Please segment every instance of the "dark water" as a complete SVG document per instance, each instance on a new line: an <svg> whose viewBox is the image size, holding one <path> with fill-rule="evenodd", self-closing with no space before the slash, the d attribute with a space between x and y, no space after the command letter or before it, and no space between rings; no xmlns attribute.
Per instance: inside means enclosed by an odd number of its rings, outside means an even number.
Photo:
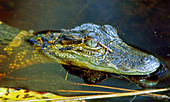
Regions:
<svg viewBox="0 0 170 102"><path fill-rule="evenodd" d="M169 5L170 4L169 0L111 0L47 0L0 0L0 20L10 25L21 29L28 30L33 29L35 32L45 30L51 29L55 30L63 28L73 28L74 26L89 22L95 23L100 25L109 24L115 27L118 31L119 36L126 42L128 43L146 50L152 53L157 56L170 68L170 28L168 20L170 16ZM85 90L116 91L112 90L98 88L77 86L70 83L73 82L83 83L83 80L75 76L69 75L67 80L68 81L64 80L66 72L60 64L53 63L49 64L38 64L14 71L8 76L15 77L3 79L0 85L2 86L27 88L28 89L38 91L50 91L56 93L56 89ZM142 89L132 84L127 81L111 78L98 84L103 85L118 87L136 89ZM160 81L156 88L162 88L170 86L170 73L166 73L168 74L162 79ZM115 98L95 100L90 100L93 101L103 102L122 101L129 101L134 97L124 97L122 98ZM141 101L155 101L155 99L141 96L137 96L134 101L136 102ZM76 93L58 93L64 95L76 95ZM26 78L25 80L18 78ZM165 92L164 94L170 94Z"/></svg>

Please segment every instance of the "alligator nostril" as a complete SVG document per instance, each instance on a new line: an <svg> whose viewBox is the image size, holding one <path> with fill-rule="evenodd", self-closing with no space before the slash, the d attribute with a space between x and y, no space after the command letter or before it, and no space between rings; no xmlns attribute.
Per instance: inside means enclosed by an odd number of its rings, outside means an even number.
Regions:
<svg viewBox="0 0 170 102"><path fill-rule="evenodd" d="M141 60L142 63L146 63L150 61L151 60L147 57L143 57Z"/></svg>

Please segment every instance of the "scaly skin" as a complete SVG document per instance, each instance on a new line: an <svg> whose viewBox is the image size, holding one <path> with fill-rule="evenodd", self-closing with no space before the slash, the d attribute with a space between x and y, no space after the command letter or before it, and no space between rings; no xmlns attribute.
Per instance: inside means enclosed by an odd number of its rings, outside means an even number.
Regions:
<svg viewBox="0 0 170 102"><path fill-rule="evenodd" d="M13 71L21 68L25 68L28 66L40 63L46 63L51 62L45 58L41 55L39 54L37 50L33 50L35 49L27 43L25 39L26 39L32 36L32 34L31 34L26 31L11 27L1 22L0 23L0 78L5 76Z"/></svg>
<svg viewBox="0 0 170 102"><path fill-rule="evenodd" d="M47 56L62 64L67 65L72 65L76 66L80 68L84 68L93 70L106 72L119 74L130 75L148 75L151 73L155 72L160 65L160 63L158 59L152 55L150 55L135 48L128 45L121 40L117 34L116 30L111 26L109 25L100 26L95 24L89 23L85 24L83 24L72 29L64 30L60 32L55 32L44 34L39 34L34 36L29 40L32 45L38 50L41 51Z"/></svg>

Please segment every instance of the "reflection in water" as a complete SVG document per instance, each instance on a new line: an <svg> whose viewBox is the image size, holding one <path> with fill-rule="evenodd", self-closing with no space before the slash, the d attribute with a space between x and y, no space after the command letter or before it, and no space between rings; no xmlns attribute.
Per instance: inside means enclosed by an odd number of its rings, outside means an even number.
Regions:
<svg viewBox="0 0 170 102"><path fill-rule="evenodd" d="M161 78L166 74L167 70L166 66L162 64L158 69L157 71L149 75L138 76L128 75L120 75L112 73L103 72L97 71L86 69L78 68L77 66L73 66L63 65L63 66L68 73L75 75L83 79L85 83L90 84L96 84L104 80L112 77L113 78L124 79L141 86L141 87L145 88L149 88L153 87L158 84L160 78Z"/></svg>

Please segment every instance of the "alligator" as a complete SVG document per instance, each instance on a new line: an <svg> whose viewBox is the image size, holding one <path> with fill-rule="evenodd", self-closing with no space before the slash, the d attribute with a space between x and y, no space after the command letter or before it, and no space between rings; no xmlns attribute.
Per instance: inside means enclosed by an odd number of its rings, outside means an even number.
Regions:
<svg viewBox="0 0 170 102"><path fill-rule="evenodd" d="M166 71L165 65L157 58L151 54L140 50L136 48L129 45L121 40L117 33L116 29L110 25L105 25L101 26L96 24L90 23L86 23L76 27L72 29L63 29L56 31L47 31L39 32L35 34L32 34L26 31L13 28L1 22L0 27L0 43L2 47L0 48L3 52L0 55L0 65L8 64L8 68L2 71L1 76L2 77L10 73L14 70L21 68L25 68L27 66L39 63L48 63L48 59L53 60L56 62L61 63L66 70L70 73L73 74L73 73L82 78L87 83L95 84L105 79L112 77L121 78L129 80L142 86L143 87L150 87L154 86L158 83L158 79L164 75ZM5 32L9 32L8 35L5 35L4 36ZM16 33L18 35L12 35L12 33ZM16 55L10 58L8 57L13 55ZM44 56L49 58L45 60ZM29 55L29 57L24 58L24 57ZM5 36L6 39L3 39Z"/></svg>

